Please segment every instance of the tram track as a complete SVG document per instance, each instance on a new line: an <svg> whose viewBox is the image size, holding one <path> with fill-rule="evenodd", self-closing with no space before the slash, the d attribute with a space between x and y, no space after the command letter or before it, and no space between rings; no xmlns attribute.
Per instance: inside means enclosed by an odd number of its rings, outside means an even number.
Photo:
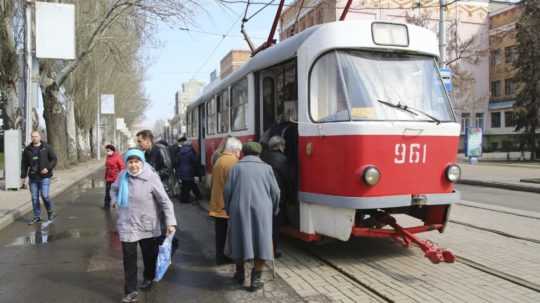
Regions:
<svg viewBox="0 0 540 303"><path fill-rule="evenodd" d="M329 260L317 254L308 248L301 249L317 260L323 263L352 281L362 288L371 295L375 297L384 301L385 302L392 303L397 302L369 285L359 280L355 275L344 270L339 266L333 263Z"/></svg>
<svg viewBox="0 0 540 303"><path fill-rule="evenodd" d="M487 274L494 276L512 283L519 286L527 288L536 292L540 293L540 285L531 282L518 277L514 275L509 274L484 265L470 259L457 255L456 258L457 262L459 262L477 270L481 271Z"/></svg>
<svg viewBox="0 0 540 303"><path fill-rule="evenodd" d="M449 222L460 225L475 229L493 233L509 238L526 241L538 244L540 244L540 240L526 237L519 236L511 234L498 230L490 228L483 227L472 224L451 219Z"/></svg>
<svg viewBox="0 0 540 303"><path fill-rule="evenodd" d="M397 300L393 299L391 295L388 295L376 288L377 287L365 282L356 274L347 270L344 266L338 264L330 258L324 256L319 253L315 252L313 248L307 247L302 245L302 248L296 246L315 259L323 263L340 274L346 277L363 289L371 295L385 302L400 302ZM500 279L517 286L522 287L537 293L540 293L540 285L530 281L521 278L515 275L509 274L505 272L483 264L461 255L456 255L456 262L464 265L473 270L478 271L498 279ZM437 265L433 265L435 269ZM410 249L417 249L416 247Z"/></svg>

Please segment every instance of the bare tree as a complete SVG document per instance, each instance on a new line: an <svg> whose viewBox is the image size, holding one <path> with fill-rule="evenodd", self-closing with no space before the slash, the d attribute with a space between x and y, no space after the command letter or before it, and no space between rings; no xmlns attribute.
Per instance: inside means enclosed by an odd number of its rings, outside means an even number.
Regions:
<svg viewBox="0 0 540 303"><path fill-rule="evenodd" d="M20 115L20 111L17 111L18 103L18 99L17 82L20 78L17 51L17 27L14 21L17 20L17 10L21 8L21 3L10 0L5 1L0 1L0 107L1 117L4 121L4 128L18 128L22 121Z"/></svg>
<svg viewBox="0 0 540 303"><path fill-rule="evenodd" d="M79 48L76 59L66 64L58 64L51 60L40 60L40 73L41 79L40 84L44 102L44 117L47 124L48 141L56 148L61 165L68 157L66 126L67 109L61 97L60 88L72 74L88 57L94 50L99 40L105 36L114 24L123 17L130 16L135 19L144 21L141 33L150 35L152 30L158 22L171 22L183 24L190 22L192 15L192 7L196 6L196 2L192 1L170 0L113 0L105 2L104 6L99 8L100 14L93 24L90 36L87 40L82 42L83 46ZM102 2L96 2L98 6Z"/></svg>

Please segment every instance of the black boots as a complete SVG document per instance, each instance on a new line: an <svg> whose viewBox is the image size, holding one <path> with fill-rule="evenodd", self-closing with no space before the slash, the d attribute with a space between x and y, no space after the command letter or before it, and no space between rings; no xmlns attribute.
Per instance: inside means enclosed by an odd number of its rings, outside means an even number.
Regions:
<svg viewBox="0 0 540 303"><path fill-rule="evenodd" d="M256 271L254 267L251 272L251 287L248 289L253 292L254 292L260 289L264 286L264 283L262 281L262 271Z"/></svg>
<svg viewBox="0 0 540 303"><path fill-rule="evenodd" d="M236 264L236 271L233 277L235 281L242 285L244 284L245 278L245 270L243 264Z"/></svg>

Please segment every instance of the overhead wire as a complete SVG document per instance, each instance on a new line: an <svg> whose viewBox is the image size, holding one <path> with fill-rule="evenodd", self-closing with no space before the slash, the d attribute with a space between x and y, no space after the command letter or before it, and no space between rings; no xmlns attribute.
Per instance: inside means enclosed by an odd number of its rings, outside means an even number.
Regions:
<svg viewBox="0 0 540 303"><path fill-rule="evenodd" d="M413 6L403 7L373 7L351 8L348 10L353 11L376 10L376 9L391 10L403 10L429 8L439 8L440 6L439 4L435 5L425 5L425 6L414 4ZM245 4L249 2L251 6L252 5L277 6L280 4L278 3L273 3L276 1L272 1L269 3L244 0L218 0L218 1L229 4ZM444 5L445 7L453 4L457 2L461 2L464 0L452 0ZM284 6L289 7L293 7L297 6L296 2L291 4L284 4ZM317 8L319 5L308 5L303 8ZM346 7L340 7L336 6L335 9L343 9ZM494 2L499 3L501 1L496 1L490 0Z"/></svg>
<svg viewBox="0 0 540 303"><path fill-rule="evenodd" d="M253 14L249 17L247 18L247 22L248 21L252 18L254 17L266 8L274 3L274 0L271 0Z"/></svg>
<svg viewBox="0 0 540 303"><path fill-rule="evenodd" d="M226 35L225 33L216 32L212 32L200 30L192 29L184 27L177 28L182 31L196 33L208 35L213 36L217 36L222 37ZM228 37L237 37L241 38L243 36L239 35L229 34ZM257 39L264 39L264 37L254 37Z"/></svg>
<svg viewBox="0 0 540 303"><path fill-rule="evenodd" d="M191 78L194 79L195 75L200 73L201 70L207 65L211 58L225 39L226 38L230 35L230 33L233 29L236 24L241 20L242 20L242 17L241 17L235 21L231 26L225 35L224 34L220 40L219 40L217 44L207 57L202 65L196 71Z"/></svg>

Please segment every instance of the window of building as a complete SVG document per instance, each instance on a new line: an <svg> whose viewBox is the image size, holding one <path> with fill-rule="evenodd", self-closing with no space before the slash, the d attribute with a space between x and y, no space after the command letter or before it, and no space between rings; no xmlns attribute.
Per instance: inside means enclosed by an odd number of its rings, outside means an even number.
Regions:
<svg viewBox="0 0 540 303"><path fill-rule="evenodd" d="M506 79L505 82L505 95L510 96L514 95L516 92L516 83L514 79Z"/></svg>
<svg viewBox="0 0 540 303"><path fill-rule="evenodd" d="M461 116L461 130L463 134L466 130L466 129L470 127L470 113L462 113Z"/></svg>
<svg viewBox="0 0 540 303"><path fill-rule="evenodd" d="M248 97L248 82L247 78L244 78L238 82L231 87L231 130L235 131L247 129L247 118L246 120Z"/></svg>
<svg viewBox="0 0 540 303"><path fill-rule="evenodd" d="M493 67L494 66L501 63L502 59L502 54L501 49L495 49L490 52L490 63Z"/></svg>
<svg viewBox="0 0 540 303"><path fill-rule="evenodd" d="M217 116L216 109L216 98L214 97L208 102L207 103L207 108L206 112L207 114L207 129L206 131L208 135L212 135L216 133Z"/></svg>
<svg viewBox="0 0 540 303"><path fill-rule="evenodd" d="M479 128L484 129L484 113L476 113L475 120L475 127Z"/></svg>
<svg viewBox="0 0 540 303"><path fill-rule="evenodd" d="M227 133L229 129L229 121L230 117L229 108L229 96L227 88L226 90L222 91L218 97L217 105L217 109L218 115L217 113L218 125L218 132L221 133Z"/></svg>
<svg viewBox="0 0 540 303"><path fill-rule="evenodd" d="M492 112L491 115L491 127L494 128L500 128L501 126L501 112Z"/></svg>
<svg viewBox="0 0 540 303"><path fill-rule="evenodd" d="M501 96L501 81L499 80L495 81L492 81L491 84L491 96L493 97L497 97Z"/></svg>
<svg viewBox="0 0 540 303"><path fill-rule="evenodd" d="M512 46L510 47L506 47L505 50L505 63L509 64L513 64L517 59L518 53L518 49L516 46Z"/></svg>
<svg viewBox="0 0 540 303"><path fill-rule="evenodd" d="M516 124L514 112L512 111L506 111L504 112L505 118L505 127L515 127Z"/></svg>

